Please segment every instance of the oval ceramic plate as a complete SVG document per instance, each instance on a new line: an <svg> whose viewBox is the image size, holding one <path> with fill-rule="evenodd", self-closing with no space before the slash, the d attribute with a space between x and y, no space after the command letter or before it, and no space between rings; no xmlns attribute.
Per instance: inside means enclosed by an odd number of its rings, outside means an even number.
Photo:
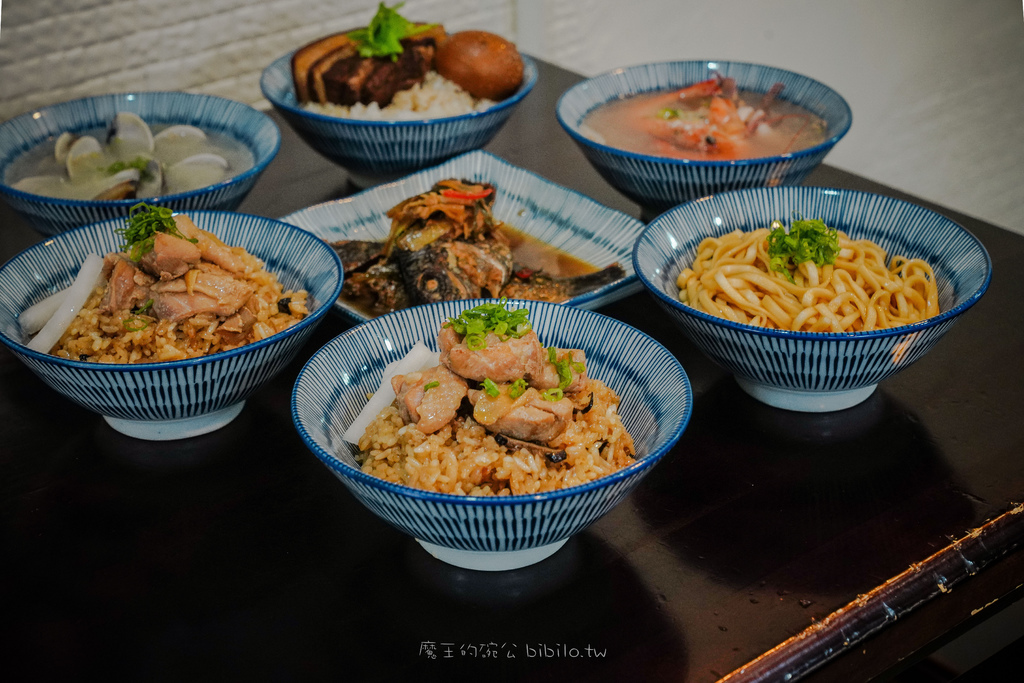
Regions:
<svg viewBox="0 0 1024 683"><path fill-rule="evenodd" d="M631 248L645 227L639 220L603 205L579 193L556 184L483 151L472 151L437 166L343 199L318 204L287 215L281 219L313 233L330 243L342 240L384 240L390 232L390 222L385 213L400 201L428 190L439 180L456 178L493 183L497 192L493 208L494 216L511 227L599 268L617 263L625 270L626 276L596 290L568 299L566 304L591 310L640 290L641 286L633 270ZM339 298L334 309L355 322L364 322L369 318L362 312Z"/></svg>

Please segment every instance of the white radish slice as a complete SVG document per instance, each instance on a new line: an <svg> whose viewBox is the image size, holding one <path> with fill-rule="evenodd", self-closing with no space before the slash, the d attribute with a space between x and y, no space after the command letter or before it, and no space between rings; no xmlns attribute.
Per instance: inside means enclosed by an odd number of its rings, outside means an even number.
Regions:
<svg viewBox="0 0 1024 683"><path fill-rule="evenodd" d="M343 435L345 441L358 445L359 440L364 434L367 427L378 415L382 410L393 402L396 396L391 384L391 378L397 375L402 375L436 366L439 361L439 353L431 351L420 339L403 358L394 361L386 366L379 386Z"/></svg>
<svg viewBox="0 0 1024 683"><path fill-rule="evenodd" d="M18 317L19 324L25 336L34 334L40 330L59 308L70 290L70 286L52 294L23 311ZM92 287L98 286L102 281L102 277L99 273Z"/></svg>
<svg viewBox="0 0 1024 683"><path fill-rule="evenodd" d="M79 272L71 286L65 291L66 295L58 309L49 319L39 332L27 345L29 349L42 353L47 353L54 346L70 325L90 295L101 272L104 259L95 254L88 254Z"/></svg>

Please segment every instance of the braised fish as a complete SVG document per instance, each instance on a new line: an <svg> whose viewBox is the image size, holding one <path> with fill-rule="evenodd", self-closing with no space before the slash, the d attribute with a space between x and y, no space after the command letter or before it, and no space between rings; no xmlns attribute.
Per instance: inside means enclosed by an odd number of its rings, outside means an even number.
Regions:
<svg viewBox="0 0 1024 683"><path fill-rule="evenodd" d="M437 183L428 191L404 200L390 209L391 229L385 242L349 240L332 243L346 270L342 297L367 312L376 315L408 306L443 301L487 297L506 297L560 302L624 278L626 273L617 263L592 273L570 277L560 277L514 263L512 242L502 223L494 218L492 208L496 194L494 185L447 178Z"/></svg>

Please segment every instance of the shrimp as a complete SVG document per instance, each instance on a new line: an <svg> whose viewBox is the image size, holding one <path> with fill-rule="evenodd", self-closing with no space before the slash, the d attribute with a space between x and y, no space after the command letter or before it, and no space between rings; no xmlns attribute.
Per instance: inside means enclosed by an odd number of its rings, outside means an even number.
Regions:
<svg viewBox="0 0 1024 683"><path fill-rule="evenodd" d="M657 149L673 156L681 150L700 153L707 159L741 159L747 153L749 138L756 133L759 125L769 122L766 111L771 102L782 89L782 84L776 84L762 100L757 109L747 106L740 106L735 80L715 72L713 77L671 93L668 106L660 108L654 116L647 115L644 127L657 141Z"/></svg>

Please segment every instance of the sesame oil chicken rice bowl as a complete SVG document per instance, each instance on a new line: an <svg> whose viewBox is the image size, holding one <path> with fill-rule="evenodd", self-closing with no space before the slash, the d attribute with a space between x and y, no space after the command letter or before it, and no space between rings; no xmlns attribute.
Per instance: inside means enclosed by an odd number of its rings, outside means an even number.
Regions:
<svg viewBox="0 0 1024 683"><path fill-rule="evenodd" d="M236 348L267 338L296 324L308 315L306 291L285 291L275 274L264 269L262 261L241 247L228 246L211 233L196 226L186 214L174 214L170 209L140 204L134 207L120 234L126 239L121 251L88 256L73 284L24 311L18 319L24 333L32 336L28 348L69 360L109 363L137 363L184 360Z"/></svg>
<svg viewBox="0 0 1024 683"><path fill-rule="evenodd" d="M635 462L633 442L618 414L619 396L598 379L588 376L584 351L543 346L530 325L527 308L509 311L501 304L482 304L446 321L438 333L439 354L430 352L422 342L385 371L381 386L343 437L358 446L357 460L363 472L394 483L440 493L476 496L499 496L533 494L583 484L619 470Z"/></svg>

